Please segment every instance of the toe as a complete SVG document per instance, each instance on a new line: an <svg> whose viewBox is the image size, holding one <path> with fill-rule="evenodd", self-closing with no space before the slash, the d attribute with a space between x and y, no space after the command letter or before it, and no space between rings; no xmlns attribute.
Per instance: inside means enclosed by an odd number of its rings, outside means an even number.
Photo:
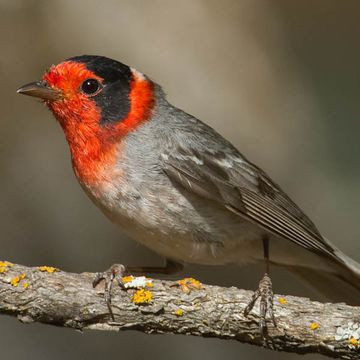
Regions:
<svg viewBox="0 0 360 360"><path fill-rule="evenodd" d="M124 274L125 270L125 266L120 264L114 264L107 270L105 272L97 273L93 281L93 285L94 289L103 279L105 283L104 290L104 298L110 313L111 318L114 320L114 315L111 307L111 303L112 299L111 292L114 280L116 280L121 286L122 284L121 278Z"/></svg>
<svg viewBox="0 0 360 360"><path fill-rule="evenodd" d="M259 287L254 293L250 302L246 307L244 311L245 316L247 316L253 308L258 298L260 298L260 312L259 326L260 334L264 340L267 336L267 328L266 319L268 316L276 327L276 323L273 311L273 298L272 283L269 275L265 272L264 276L259 283Z"/></svg>

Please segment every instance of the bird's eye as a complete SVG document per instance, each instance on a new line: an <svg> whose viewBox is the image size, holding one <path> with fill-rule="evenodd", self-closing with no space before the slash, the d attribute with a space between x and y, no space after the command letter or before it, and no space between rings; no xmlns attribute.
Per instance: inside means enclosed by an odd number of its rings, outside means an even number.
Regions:
<svg viewBox="0 0 360 360"><path fill-rule="evenodd" d="M96 93L97 93L101 86L101 85L98 80L94 79L88 79L84 81L81 86L81 91L86 94L88 95L92 95Z"/></svg>

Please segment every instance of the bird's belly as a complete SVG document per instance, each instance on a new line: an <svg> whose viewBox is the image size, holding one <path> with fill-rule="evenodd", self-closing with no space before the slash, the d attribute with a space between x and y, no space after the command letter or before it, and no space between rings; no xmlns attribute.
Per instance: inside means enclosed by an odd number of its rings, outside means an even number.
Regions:
<svg viewBox="0 0 360 360"><path fill-rule="evenodd" d="M241 264L263 261L263 239L265 235L270 236L270 260L279 265L313 267L319 264L318 257L285 239L276 237L238 215L213 202L190 194L185 195L173 187L167 187L168 192L151 190L141 194L133 191L133 187L124 182L115 183L110 179L105 185L101 187L101 191L82 184L85 191L99 208L130 237L161 255L167 258L183 262L213 265L232 263Z"/></svg>
<svg viewBox="0 0 360 360"><path fill-rule="evenodd" d="M130 231L129 235L134 239L161 255L167 258L182 262L209 265L220 265L232 263L241 264L255 262L261 260L261 249L262 243L260 238L256 236L249 238L249 233L243 233L247 235L239 235L235 238L229 238L224 242L193 241L190 234L175 234L165 237L161 234L155 233L140 234Z"/></svg>
<svg viewBox="0 0 360 360"><path fill-rule="evenodd" d="M214 265L230 263L247 263L261 260L263 256L262 243L262 230L245 220L227 210L213 204L209 205L207 201L200 202L197 198L196 208L192 206L188 199L178 197L177 202L165 201L156 201L150 205L148 200L141 205L137 204L128 205L131 203L127 200L115 208L110 208L100 203L100 208L114 223L118 224L128 236L159 254L167 258L183 262L192 263Z"/></svg>

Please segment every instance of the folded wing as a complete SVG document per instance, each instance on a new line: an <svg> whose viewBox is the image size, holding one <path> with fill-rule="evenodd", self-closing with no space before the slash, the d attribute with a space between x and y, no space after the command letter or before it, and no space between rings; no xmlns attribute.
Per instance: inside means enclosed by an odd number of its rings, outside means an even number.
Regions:
<svg viewBox="0 0 360 360"><path fill-rule="evenodd" d="M271 233L291 241L302 247L338 260L333 249L323 238L313 223L289 197L260 169L235 153L222 151L204 151L200 152L194 149L179 148L162 154L163 168L170 179L180 184L189 191L218 203L239 215L259 225Z"/></svg>

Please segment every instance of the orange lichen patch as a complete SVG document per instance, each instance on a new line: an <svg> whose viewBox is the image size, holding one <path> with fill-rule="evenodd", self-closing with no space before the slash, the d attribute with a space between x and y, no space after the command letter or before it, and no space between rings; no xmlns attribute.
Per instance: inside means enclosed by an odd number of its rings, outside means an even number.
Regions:
<svg viewBox="0 0 360 360"><path fill-rule="evenodd" d="M122 277L122 282L124 283L128 283L134 280L134 276L131 275L129 276Z"/></svg>
<svg viewBox="0 0 360 360"><path fill-rule="evenodd" d="M136 304L142 304L151 302L153 299L153 294L149 291L143 290L145 289L141 289L135 292L135 293L132 297L131 301Z"/></svg>
<svg viewBox="0 0 360 360"><path fill-rule="evenodd" d="M183 292L187 294L191 292L192 289L198 290L202 289L202 285L201 282L193 278L185 278L177 281L177 284Z"/></svg>
<svg viewBox="0 0 360 360"><path fill-rule="evenodd" d="M8 271L8 268L13 266L13 264L7 261L0 261L0 273L4 273Z"/></svg>
<svg viewBox="0 0 360 360"><path fill-rule="evenodd" d="M29 287L29 283L25 282L24 281L22 285L24 289L27 289Z"/></svg>
<svg viewBox="0 0 360 360"><path fill-rule="evenodd" d="M279 296L278 301L281 305L285 305L287 302L287 301L284 297L280 297Z"/></svg>
<svg viewBox="0 0 360 360"><path fill-rule="evenodd" d="M57 269L53 267L45 266L39 266L38 269L39 270L42 272L45 272L52 273L56 271L57 271Z"/></svg>
<svg viewBox="0 0 360 360"><path fill-rule="evenodd" d="M321 326L319 324L315 322L311 322L310 325L310 329L312 330L316 330Z"/></svg>
<svg viewBox="0 0 360 360"><path fill-rule="evenodd" d="M360 347L360 343L359 342L356 338L352 337L348 340L348 341L350 345L355 346L353 347L358 347L358 348Z"/></svg>
<svg viewBox="0 0 360 360"><path fill-rule="evenodd" d="M11 285L15 287L17 287L20 281L26 277L26 274L24 273L20 275L12 278L10 281Z"/></svg>
<svg viewBox="0 0 360 360"><path fill-rule="evenodd" d="M175 315L179 317L183 316L184 312L182 309L177 309L174 313Z"/></svg>

